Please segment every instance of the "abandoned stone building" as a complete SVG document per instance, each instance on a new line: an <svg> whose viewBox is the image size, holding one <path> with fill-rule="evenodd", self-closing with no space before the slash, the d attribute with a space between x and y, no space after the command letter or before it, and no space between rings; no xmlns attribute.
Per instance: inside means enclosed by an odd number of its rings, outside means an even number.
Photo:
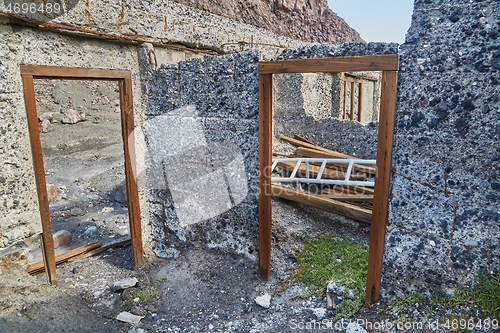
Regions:
<svg viewBox="0 0 500 333"><path fill-rule="evenodd" d="M77 2L57 15L38 13L28 16L8 10L9 1L0 0L0 245L2 256L24 251L24 241L42 233L43 205L48 204L45 176L49 177L35 150L40 141L36 113L30 121L26 111L35 104L32 80L88 78L119 81L120 104L122 131L125 141L128 211L136 219L130 223L135 260L141 263L143 254L168 258L176 255L177 248L196 243L206 247L232 251L252 259L259 265L259 224L263 199L271 194L262 192L262 154L272 146L275 153L292 154L291 146L280 141L280 137L298 135L327 148L366 159L386 160L385 169L376 176L387 182L386 190L380 189L379 208L378 238L370 238L382 252L379 271L382 277L382 294L451 286L469 280L480 270L497 271L499 267L500 159L499 79L500 57L499 25L500 5L499 1L416 0L411 25L404 44L363 42L352 32L334 41L337 45L300 40L172 1L120 3L108 0ZM262 84L263 63L310 59L353 59L386 56L396 60L396 68L368 65L360 69L324 73L290 72L286 68L274 76L271 104L273 108L271 138L262 142ZM122 71L105 73L59 70L55 67ZM380 96L391 84L395 87L393 96ZM33 96L32 105L25 96Z"/></svg>

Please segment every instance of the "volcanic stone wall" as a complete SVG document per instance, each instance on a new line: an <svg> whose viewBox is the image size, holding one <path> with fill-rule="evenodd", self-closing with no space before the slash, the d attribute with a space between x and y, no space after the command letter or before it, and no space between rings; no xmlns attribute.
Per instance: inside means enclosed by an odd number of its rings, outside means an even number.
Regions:
<svg viewBox="0 0 500 333"><path fill-rule="evenodd" d="M499 29L500 5L499 1L429 0L416 0L412 25L400 50L401 58L399 81L392 179L385 261L383 273L384 281L392 283L386 290L404 293L413 289L451 288L454 283L472 280L479 270L497 271L499 267L500 167L500 123L499 110L500 50Z"/></svg>
<svg viewBox="0 0 500 333"><path fill-rule="evenodd" d="M150 97L146 111L145 134L148 150L147 169L150 192L149 200L150 218L153 229L153 245L155 253L161 257L176 256L178 249L198 243L211 248L228 249L252 258L256 256L258 222L257 209L258 190L257 186L258 166L258 50L249 50L238 54L188 59L177 63L162 65L159 69L151 68L148 74L147 93Z"/></svg>

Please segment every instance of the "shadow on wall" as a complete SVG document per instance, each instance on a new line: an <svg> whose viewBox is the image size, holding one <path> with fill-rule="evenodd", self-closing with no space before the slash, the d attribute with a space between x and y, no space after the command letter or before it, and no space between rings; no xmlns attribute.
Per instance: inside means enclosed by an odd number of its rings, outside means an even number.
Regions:
<svg viewBox="0 0 500 333"><path fill-rule="evenodd" d="M150 166L149 175L155 190L169 189L174 203L175 212L182 228L220 215L234 207L244 200L248 193L247 176L244 163L244 157L238 145L228 142L223 143L215 142L208 146L203 126L203 118L198 117L198 112L195 105L188 105L148 120L145 125L145 135L156 140L148 142Z"/></svg>

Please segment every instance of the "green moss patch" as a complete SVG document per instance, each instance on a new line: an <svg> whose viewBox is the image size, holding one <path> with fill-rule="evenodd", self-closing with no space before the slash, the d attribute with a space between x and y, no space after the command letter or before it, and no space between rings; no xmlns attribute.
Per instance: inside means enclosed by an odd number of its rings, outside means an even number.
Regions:
<svg viewBox="0 0 500 333"><path fill-rule="evenodd" d="M355 314L364 305L364 300L368 261L368 246L357 243L345 237L341 237L331 234L321 234L314 238L303 236L305 245L303 250L296 252L296 259L298 263L298 267L293 272L289 280L285 282L288 286L292 282L303 284L308 292L298 296L303 297L308 297L314 294L323 295L328 281L332 280L346 287L355 291L355 299L347 299L347 295L341 303L336 308L336 318L346 318Z"/></svg>
<svg viewBox="0 0 500 333"><path fill-rule="evenodd" d="M492 316L495 318L500 318L500 274L493 275L481 272L474 281L463 286L457 285L453 295L449 295L442 292L441 291L434 294L431 300L431 303L445 307L452 307L460 305L467 306L475 306L480 308L486 316Z"/></svg>

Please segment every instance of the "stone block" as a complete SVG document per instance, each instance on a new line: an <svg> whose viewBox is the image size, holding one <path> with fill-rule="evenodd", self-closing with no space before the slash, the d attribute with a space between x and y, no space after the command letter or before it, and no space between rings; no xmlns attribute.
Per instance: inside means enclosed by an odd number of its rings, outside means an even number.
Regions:
<svg viewBox="0 0 500 333"><path fill-rule="evenodd" d="M57 248L63 246L67 246L71 245L72 239L72 235L69 231L65 230L61 230L53 234L54 248Z"/></svg>

